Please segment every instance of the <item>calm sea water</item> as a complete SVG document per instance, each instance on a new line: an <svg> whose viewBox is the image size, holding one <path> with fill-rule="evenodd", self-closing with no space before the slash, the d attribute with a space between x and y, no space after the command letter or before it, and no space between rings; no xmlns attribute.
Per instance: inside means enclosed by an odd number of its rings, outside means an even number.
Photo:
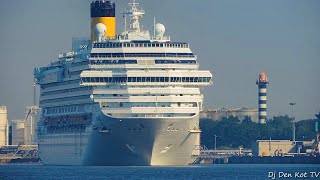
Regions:
<svg viewBox="0 0 320 180"><path fill-rule="evenodd" d="M319 172L320 170L320 165L239 165L229 164L201 165L181 167L96 167L74 166L56 166L34 165L26 164L28 165L9 164L11 165L0 165L0 180L13 179L72 179L137 179L213 179L258 179L256 180L265 179L273 179L270 177L268 178L269 172L275 172L276 174L275 179L320 179L320 172L318 178L314 176L317 175L314 173L312 178L312 172ZM307 177L295 177L295 173L307 173ZM284 178L285 173L292 175L292 178Z"/></svg>

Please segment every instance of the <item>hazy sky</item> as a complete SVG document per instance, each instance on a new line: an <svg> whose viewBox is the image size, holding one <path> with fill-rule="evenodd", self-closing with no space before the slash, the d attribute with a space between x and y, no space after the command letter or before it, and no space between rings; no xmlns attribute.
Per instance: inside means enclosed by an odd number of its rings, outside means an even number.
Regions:
<svg viewBox="0 0 320 180"><path fill-rule="evenodd" d="M214 73L214 85L205 89L205 108L234 107L257 108L257 87L255 82L260 71L266 71L270 82L268 93L269 118L275 115L284 115L290 113L289 102L296 102L296 114L299 119L314 118L314 114L320 111L320 72L320 1L316 0L224 0L138 0L145 9L147 14L144 19L144 27L152 30L153 17L166 26L167 33L173 40L189 42L200 63L200 68L210 70ZM1 0L0 8L0 104L7 105L9 112L9 119L19 119L24 117L24 107L33 103L33 67L46 65L57 58L58 54L70 50L72 37L88 37L90 33L90 25L89 0ZM116 0L118 20L118 31L123 29L123 18L119 15L129 0Z"/></svg>

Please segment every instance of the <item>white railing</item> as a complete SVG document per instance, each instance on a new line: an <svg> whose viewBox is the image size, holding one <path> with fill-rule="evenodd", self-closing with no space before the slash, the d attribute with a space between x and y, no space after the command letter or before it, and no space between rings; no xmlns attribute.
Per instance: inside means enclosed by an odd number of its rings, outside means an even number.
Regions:
<svg viewBox="0 0 320 180"><path fill-rule="evenodd" d="M125 69L131 69L129 68L135 69L133 68L140 69L177 69L187 69L194 70L199 68L199 64L197 63L195 64L165 64L167 65L161 64L143 65L139 64L135 64L119 65L92 65L94 64L89 65L89 68L96 69Z"/></svg>
<svg viewBox="0 0 320 180"><path fill-rule="evenodd" d="M117 108L105 107L107 108L102 108L103 112L110 114L114 113L121 114L159 114L164 113L162 114L175 113L180 113L184 114L191 113L197 113L199 112L199 108L197 107L138 107L124 108L120 108L122 107Z"/></svg>

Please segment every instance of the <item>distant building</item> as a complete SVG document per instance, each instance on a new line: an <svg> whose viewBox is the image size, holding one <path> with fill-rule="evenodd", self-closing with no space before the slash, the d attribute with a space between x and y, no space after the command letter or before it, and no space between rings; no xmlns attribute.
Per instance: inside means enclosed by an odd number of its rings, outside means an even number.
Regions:
<svg viewBox="0 0 320 180"><path fill-rule="evenodd" d="M24 141L24 136L25 124L25 120L12 120L12 145L21 145L25 144Z"/></svg>
<svg viewBox="0 0 320 180"><path fill-rule="evenodd" d="M241 120L244 120L246 116L249 116L253 122L258 122L258 109L239 108L219 108L217 109L209 109L206 111L200 113L200 118L202 118L211 119L215 121L219 121L223 118L226 118L232 116L237 117Z"/></svg>
<svg viewBox="0 0 320 180"><path fill-rule="evenodd" d="M256 156L278 156L278 154L296 153L297 152L295 143L289 140L257 140L253 145L252 149L253 151L253 155Z"/></svg>
<svg viewBox="0 0 320 180"><path fill-rule="evenodd" d="M38 144L37 139L37 123L39 118L40 112L40 108L37 106L27 106L25 110L25 119L19 120L12 120L10 128L10 130L8 126L7 136L8 138L8 143L7 145L36 145ZM3 118L1 119L0 120L0 126L1 128L1 123ZM1 114L1 107L0 109L0 116ZM2 137L0 133L0 138Z"/></svg>
<svg viewBox="0 0 320 180"><path fill-rule="evenodd" d="M9 125L7 115L7 110L6 106L0 106L0 146L10 145L9 144Z"/></svg>
<svg viewBox="0 0 320 180"><path fill-rule="evenodd" d="M12 125L10 125L9 128L9 145L12 145Z"/></svg>

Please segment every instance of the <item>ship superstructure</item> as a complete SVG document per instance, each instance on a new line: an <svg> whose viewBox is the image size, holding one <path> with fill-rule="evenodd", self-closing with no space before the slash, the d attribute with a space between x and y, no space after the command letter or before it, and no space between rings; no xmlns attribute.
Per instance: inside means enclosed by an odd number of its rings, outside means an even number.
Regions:
<svg viewBox="0 0 320 180"><path fill-rule="evenodd" d="M74 39L72 51L59 56L59 60L45 67L35 69L35 75L37 82L41 87L40 105L42 112L38 130L39 140L39 154L44 164L83 165L185 165L189 163L194 146L199 144L200 135L199 124L199 113L202 109L203 97L199 89L212 83L212 74L208 71L198 70L199 66L196 55L192 52L188 43L171 41L170 37L165 35L165 26L159 23L155 24L153 35L141 28L140 19L145 14L144 10L138 8L139 4L134 1L128 5L132 8L123 12L123 16L129 19L129 24L126 23L124 32L115 36L115 4L108 1L95 1L91 3L92 31L91 40L79 39Z"/></svg>

